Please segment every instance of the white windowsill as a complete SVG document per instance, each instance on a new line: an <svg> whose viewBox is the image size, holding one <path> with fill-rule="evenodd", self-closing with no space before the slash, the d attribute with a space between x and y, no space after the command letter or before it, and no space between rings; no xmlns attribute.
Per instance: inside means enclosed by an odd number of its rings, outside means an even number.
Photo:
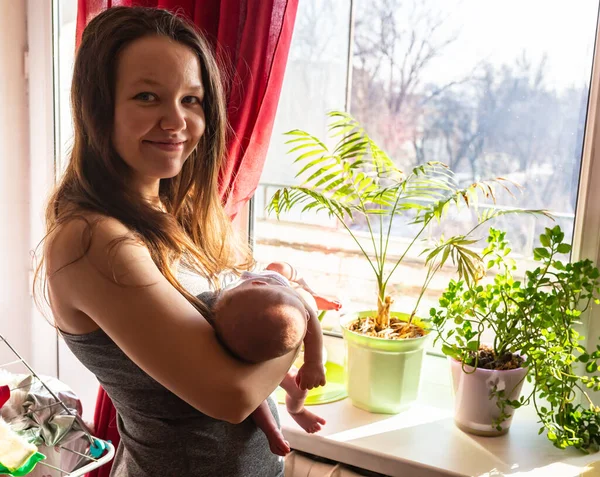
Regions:
<svg viewBox="0 0 600 477"><path fill-rule="evenodd" d="M289 417L284 406L279 406L284 435L293 449L309 453L394 477L479 476L573 477L582 475L589 477L600 475L600 453L586 456L575 450L562 451L552 446L544 435L538 435L539 426L532 408L519 409L516 413L509 433L503 437L486 438L469 435L459 430L453 423L453 405L447 360L432 356L426 356L419 402L408 411L397 415L372 414L354 407L348 399L324 405L310 406L310 410L325 418L327 423L319 434L308 435ZM325 344L333 361L339 361L343 340L328 337ZM589 469L595 461L594 470Z"/></svg>

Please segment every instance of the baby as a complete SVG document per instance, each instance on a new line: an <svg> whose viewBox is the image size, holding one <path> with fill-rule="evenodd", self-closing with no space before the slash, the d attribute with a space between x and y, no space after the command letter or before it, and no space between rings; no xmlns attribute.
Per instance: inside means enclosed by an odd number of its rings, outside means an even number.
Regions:
<svg viewBox="0 0 600 477"><path fill-rule="evenodd" d="M304 347L304 363L299 370L292 367L279 385L286 391L286 408L293 419L307 432L312 433L319 431L326 421L303 407L308 390L326 384L322 352L322 331L314 309L339 309L341 305L313 292L290 264L275 262L268 265L262 273L244 272L240 280L213 295L202 294L198 297L208 304L213 314L208 318L222 343L238 358L248 362L257 363L281 356L296 348L302 340ZM272 452L283 456L290 452L290 448L278 427L265 400L251 415L256 424L266 434ZM289 332L290 329L303 330L306 322L306 334Z"/></svg>

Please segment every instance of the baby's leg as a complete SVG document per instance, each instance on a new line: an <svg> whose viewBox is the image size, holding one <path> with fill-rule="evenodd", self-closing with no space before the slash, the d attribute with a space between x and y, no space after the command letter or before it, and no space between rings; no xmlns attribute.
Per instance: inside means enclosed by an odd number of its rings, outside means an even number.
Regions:
<svg viewBox="0 0 600 477"><path fill-rule="evenodd" d="M288 454L291 450L288 443L284 438L276 422L266 401L263 401L259 407L250 415L256 424L265 434L268 440L271 451L277 455L284 456Z"/></svg>
<svg viewBox="0 0 600 477"><path fill-rule="evenodd" d="M322 427L326 422L324 419L308 411L304 406L304 402L308 391L300 389L296 383L296 375L298 371L296 368L292 367L286 375L280 385L286 392L286 407L291 417L308 433L314 433L320 431Z"/></svg>

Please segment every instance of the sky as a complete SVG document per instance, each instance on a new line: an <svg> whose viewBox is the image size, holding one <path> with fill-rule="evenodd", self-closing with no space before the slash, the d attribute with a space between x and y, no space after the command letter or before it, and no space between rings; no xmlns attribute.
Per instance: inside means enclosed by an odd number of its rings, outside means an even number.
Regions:
<svg viewBox="0 0 600 477"><path fill-rule="evenodd" d="M559 90L574 84L580 86L582 81L589 79L598 13L598 0L429 0L431 8L447 16L446 26L448 34L458 33L458 40L448 47L444 55L434 61L428 75L433 74L450 79L455 75L463 74L479 61L487 59L494 64L511 63L525 50L530 58L539 60L546 52L548 60L547 85Z"/></svg>

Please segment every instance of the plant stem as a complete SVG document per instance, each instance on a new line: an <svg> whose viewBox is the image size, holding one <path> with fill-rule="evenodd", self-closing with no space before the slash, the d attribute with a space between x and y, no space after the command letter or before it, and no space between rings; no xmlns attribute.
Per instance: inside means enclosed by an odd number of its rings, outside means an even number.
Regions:
<svg viewBox="0 0 600 477"><path fill-rule="evenodd" d="M376 261L381 275L383 275L383 262L381 259L380 253L378 253L376 242L368 212L367 212L365 204L361 196L358 192L354 186L354 182L350 179L350 184L360 203L360 208L362 212L365 217L374 251Z"/></svg>
<svg viewBox="0 0 600 477"><path fill-rule="evenodd" d="M414 317L416 313L422 298L426 290L428 289L429 285L435 274L441 268L441 264L437 264L435 267L431 267L428 269L426 277L415 305L411 313L408 323L411 324Z"/></svg>
<svg viewBox="0 0 600 477"><path fill-rule="evenodd" d="M384 282L384 286L387 286L387 283L397 268L404 258L407 253L426 228L431 220L431 217L424 225L405 250L404 252L387 276Z"/></svg>
<svg viewBox="0 0 600 477"><path fill-rule="evenodd" d="M385 263L387 253L393 220L400 200L402 196L399 190L396 199L390 215L390 219L386 236L385 248L381 250L383 250L383 259ZM410 176L403 181L404 185L412 176L412 173ZM397 189L401 189L400 184Z"/></svg>
<svg viewBox="0 0 600 477"><path fill-rule="evenodd" d="M352 238L358 246L372 268L379 282L381 274L375 267L367 252L365 251L357 237L353 234L351 230L345 223L342 216L334 212L334 214L338 220L348 232Z"/></svg>

